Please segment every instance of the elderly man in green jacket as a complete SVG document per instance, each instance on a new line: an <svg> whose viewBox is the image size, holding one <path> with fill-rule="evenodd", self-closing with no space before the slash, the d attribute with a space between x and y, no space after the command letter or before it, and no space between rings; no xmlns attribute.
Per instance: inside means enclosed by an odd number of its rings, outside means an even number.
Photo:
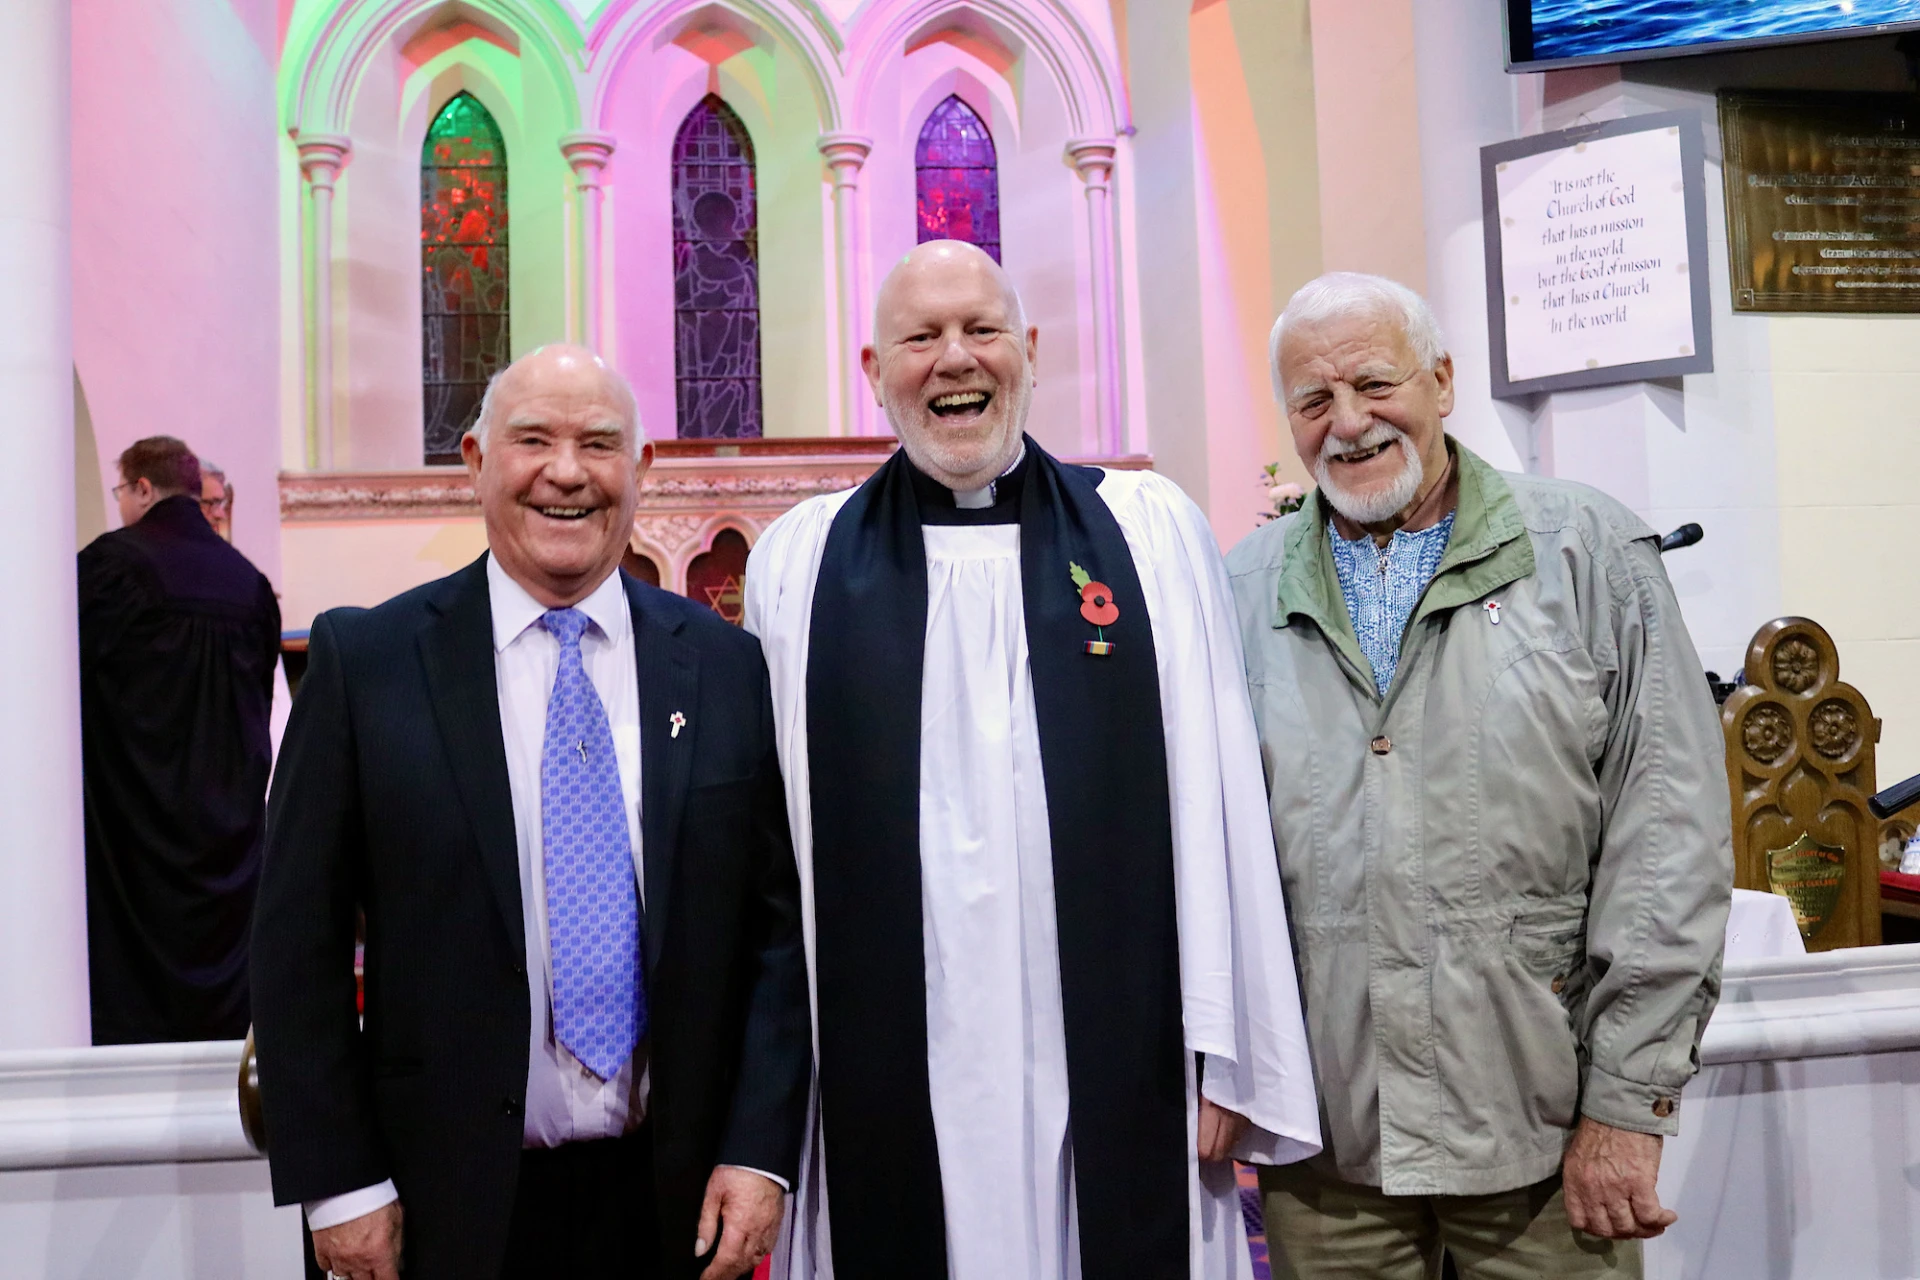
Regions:
<svg viewBox="0 0 1920 1280"><path fill-rule="evenodd" d="M1298 454L1319 481L1303 510L1251 534L1230 556L1322 1103L1325 1153L1306 1164L1260 1171L1276 1276L1423 1278L1448 1251L1466 1280L1640 1275L1639 1243L1677 1220L1656 1197L1657 1165L1717 993L1733 866L1720 725L1650 529L1621 504L1579 484L1498 472L1444 433L1455 375L1429 307L1410 289L1380 278L1341 273L1314 280L1293 297L1272 333L1273 372Z"/></svg>

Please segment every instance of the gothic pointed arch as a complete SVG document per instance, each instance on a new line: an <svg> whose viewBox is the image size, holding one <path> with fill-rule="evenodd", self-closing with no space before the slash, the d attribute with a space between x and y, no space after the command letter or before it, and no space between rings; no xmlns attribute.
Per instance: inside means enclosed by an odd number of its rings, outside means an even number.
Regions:
<svg viewBox="0 0 1920 1280"><path fill-rule="evenodd" d="M500 128L491 113L473 94L462 91L445 103L428 128L421 155L422 378L424 397L424 453L427 464L458 462L461 436L475 423L488 380L511 360L508 224L508 158Z"/></svg>
<svg viewBox="0 0 1920 1280"><path fill-rule="evenodd" d="M693 107L675 134L671 165L677 419L680 437L760 437L763 433L760 362L758 217L754 154L751 139L736 113L717 95L709 94Z"/></svg>
<svg viewBox="0 0 1920 1280"><path fill-rule="evenodd" d="M997 152L987 123L956 93L936 104L920 129L915 152L917 242L951 238L975 244L999 262L1001 258Z"/></svg>

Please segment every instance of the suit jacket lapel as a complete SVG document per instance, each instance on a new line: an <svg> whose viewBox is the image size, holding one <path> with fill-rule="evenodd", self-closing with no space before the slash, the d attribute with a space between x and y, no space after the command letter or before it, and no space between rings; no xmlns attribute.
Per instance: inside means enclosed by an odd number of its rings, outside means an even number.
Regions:
<svg viewBox="0 0 1920 1280"><path fill-rule="evenodd" d="M647 607L646 595L653 590L623 576L633 620L641 733L642 855L645 895L646 962L650 971L659 961L666 929L679 832L686 801L697 734L698 650L679 634L685 622L662 609ZM682 720L676 735L674 716Z"/></svg>
<svg viewBox="0 0 1920 1280"><path fill-rule="evenodd" d="M493 649L493 629L484 556L448 580L430 605L441 617L420 636L419 645L436 718L458 789L471 820L485 867L516 955L524 954L525 944L514 814L505 754Z"/></svg>

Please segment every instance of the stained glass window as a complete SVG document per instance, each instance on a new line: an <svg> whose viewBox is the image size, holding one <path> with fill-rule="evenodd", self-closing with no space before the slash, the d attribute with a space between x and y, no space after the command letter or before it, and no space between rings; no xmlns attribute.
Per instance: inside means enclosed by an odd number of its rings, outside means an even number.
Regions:
<svg viewBox="0 0 1920 1280"><path fill-rule="evenodd" d="M675 338L678 432L681 437L758 437L762 435L755 172L752 142L739 119L717 95L709 95L690 111L675 137L672 154L672 211L675 288Z"/></svg>
<svg viewBox="0 0 1920 1280"><path fill-rule="evenodd" d="M488 379L510 361L507 158L502 135L493 117L477 99L463 91L446 104L428 128L421 159L421 220L423 328L424 450L426 463L458 462L461 437L475 420Z"/></svg>
<svg viewBox="0 0 1920 1280"><path fill-rule="evenodd" d="M915 155L916 171L918 242L951 238L975 244L1000 262L1000 232L996 150L986 123L958 95L951 95L934 107L919 134Z"/></svg>

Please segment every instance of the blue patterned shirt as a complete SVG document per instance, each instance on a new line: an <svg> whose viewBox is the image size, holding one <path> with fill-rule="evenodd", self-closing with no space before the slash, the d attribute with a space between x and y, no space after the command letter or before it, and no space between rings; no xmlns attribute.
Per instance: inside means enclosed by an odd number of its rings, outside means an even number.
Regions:
<svg viewBox="0 0 1920 1280"><path fill-rule="evenodd" d="M1454 521L1453 512L1435 525L1417 532L1396 531L1384 553L1367 534L1350 541L1343 538L1329 519L1327 530L1339 582L1360 648L1371 664L1378 693L1384 696L1393 678L1404 629L1446 551Z"/></svg>

